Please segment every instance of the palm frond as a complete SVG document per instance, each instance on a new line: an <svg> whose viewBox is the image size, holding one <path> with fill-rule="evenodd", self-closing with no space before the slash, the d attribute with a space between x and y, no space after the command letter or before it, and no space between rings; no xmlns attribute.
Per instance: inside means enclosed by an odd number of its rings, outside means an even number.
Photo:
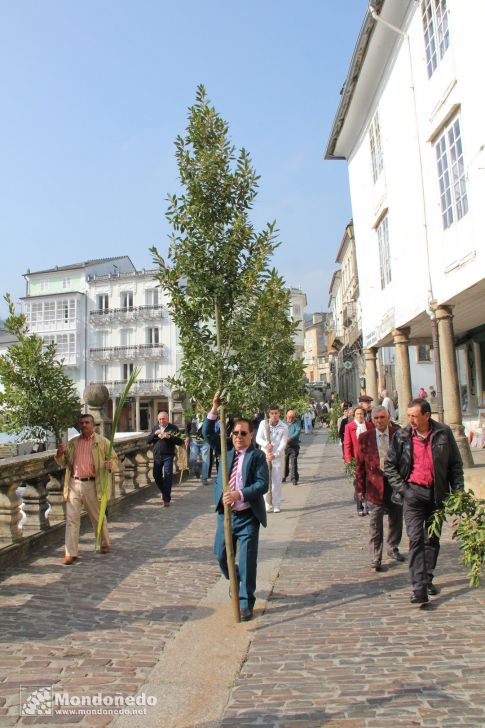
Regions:
<svg viewBox="0 0 485 728"><path fill-rule="evenodd" d="M140 373L141 368L135 368L127 381L118 401L113 418L112 429L107 459L110 460L113 451L114 441L122 411L130 390ZM100 504L100 510L96 534L95 550L97 550L100 544L101 534L107 506L109 498L110 476L110 471L104 470L102 489Z"/></svg>

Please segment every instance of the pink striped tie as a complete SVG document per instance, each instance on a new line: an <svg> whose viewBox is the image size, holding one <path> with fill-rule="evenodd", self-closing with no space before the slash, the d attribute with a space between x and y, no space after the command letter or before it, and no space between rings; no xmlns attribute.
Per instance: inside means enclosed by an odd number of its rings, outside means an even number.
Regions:
<svg viewBox="0 0 485 728"><path fill-rule="evenodd" d="M229 481L229 488L232 492L236 490L237 474L238 468L238 464L239 452L235 451L233 463L231 470Z"/></svg>

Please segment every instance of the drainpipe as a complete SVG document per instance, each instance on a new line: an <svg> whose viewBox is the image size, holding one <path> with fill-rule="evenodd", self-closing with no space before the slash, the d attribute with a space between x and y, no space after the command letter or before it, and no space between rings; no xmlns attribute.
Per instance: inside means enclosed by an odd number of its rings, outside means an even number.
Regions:
<svg viewBox="0 0 485 728"><path fill-rule="evenodd" d="M441 360L440 356L438 327L434 311L437 302L434 298L430 265L429 242L427 223L427 214L423 178L423 167L419 131L412 58L409 35L401 29L385 20L378 14L372 4L372 0L369 0L368 10L374 20L382 24L405 39L407 44L413 105L420 176L420 187L422 204L426 267L428 289L427 293L428 297L426 312L430 319L432 334L436 383L438 419L443 423L444 417L441 370Z"/></svg>

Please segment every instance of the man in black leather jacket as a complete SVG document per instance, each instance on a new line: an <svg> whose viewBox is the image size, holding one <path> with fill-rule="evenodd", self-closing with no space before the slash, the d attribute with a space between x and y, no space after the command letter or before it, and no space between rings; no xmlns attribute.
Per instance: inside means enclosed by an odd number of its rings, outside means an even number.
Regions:
<svg viewBox="0 0 485 728"><path fill-rule="evenodd" d="M180 434L175 425L169 422L169 414L165 411L160 411L157 418L158 424L153 427L147 438L147 442L153 446L153 451L154 461L153 470L154 478L159 489L163 500L164 507L170 507L173 472L173 462L175 454L175 445L183 445L183 440L178 435Z"/></svg>
<svg viewBox="0 0 485 728"><path fill-rule="evenodd" d="M432 583L440 546L439 537L428 537L428 527L432 513L441 506L444 500L451 491L464 489L463 463L453 433L448 426L431 419L431 407L425 399L413 399L407 409L409 425L395 433L387 454L384 470L385 475L393 490L392 501L403 503L403 514L409 541L409 565L413 591L411 603L422 604L428 601L428 594L438 594L437 587Z"/></svg>

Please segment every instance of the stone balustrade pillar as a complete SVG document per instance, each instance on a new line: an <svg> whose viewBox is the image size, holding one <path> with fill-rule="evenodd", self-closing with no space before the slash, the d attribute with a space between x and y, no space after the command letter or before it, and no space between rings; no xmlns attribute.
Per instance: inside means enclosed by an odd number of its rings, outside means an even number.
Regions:
<svg viewBox="0 0 485 728"><path fill-rule="evenodd" d="M45 530L50 527L46 514L49 507L46 485L49 476L44 477L26 481L26 486L23 493L23 508L26 518L22 527L22 531L24 535L29 535L36 532Z"/></svg>
<svg viewBox="0 0 485 728"><path fill-rule="evenodd" d="M408 421L407 416L407 407L412 398L411 379L409 357L409 340L410 328L399 328L392 331L394 341L396 362L395 368L396 386L398 394L399 422L403 425L407 425Z"/></svg>
<svg viewBox="0 0 485 728"><path fill-rule="evenodd" d="M147 453L146 451L139 451L135 454L134 458L136 466L135 479L135 483L136 487L142 487L149 484L148 474L149 468Z"/></svg>
<svg viewBox="0 0 485 728"><path fill-rule="evenodd" d="M439 346L443 394L444 416L445 423L449 425L452 430L463 460L464 467L473 467L473 460L470 449L469 443L464 433L460 396L453 323L452 307L440 305L435 308L435 313L438 326Z"/></svg>
<svg viewBox="0 0 485 728"><path fill-rule="evenodd" d="M54 525L65 520L65 503L63 495L64 479L64 471L57 474L49 473L49 479L46 486L48 502L50 506L50 510L48 516L49 525Z"/></svg>
<svg viewBox="0 0 485 728"><path fill-rule="evenodd" d="M22 530L18 527L22 518L22 512L21 510L22 502L20 498L17 494L17 490L21 483L20 478L7 484L0 485L0 547L6 546L22 538Z"/></svg>

